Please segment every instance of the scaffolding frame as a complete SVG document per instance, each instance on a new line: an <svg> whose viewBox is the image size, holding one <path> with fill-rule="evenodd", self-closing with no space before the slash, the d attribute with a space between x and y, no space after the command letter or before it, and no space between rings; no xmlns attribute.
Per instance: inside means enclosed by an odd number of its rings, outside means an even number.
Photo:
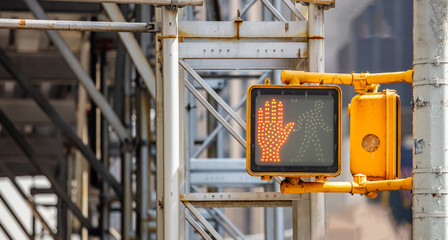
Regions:
<svg viewBox="0 0 448 240"><path fill-rule="evenodd" d="M161 239L186 238L185 219L206 239L205 232L180 203L184 205L217 240L221 237L195 207L293 207L293 238L299 239L298 232L309 234L312 239L322 239L325 234L325 204L323 194L313 194L309 197L301 194L282 194L278 192L250 193L188 193L193 187L190 171L192 165L202 163L197 158L209 145L224 127L245 149L247 143L228 122L232 118L245 131L246 124L236 112L245 103L245 97L233 110L199 74L197 70L231 70L235 69L264 70L296 69L301 60L308 59L310 71L323 72L323 14L325 6L311 3L308 7L308 21L293 3L283 1L299 21L286 21L277 9L269 1L261 1L278 21L268 22L243 22L239 16L234 21L220 22L178 21L178 8L189 1L176 1L180 5L158 2L162 7L156 9L155 22L128 24L115 3L105 3L101 0L91 0L87 2L101 2L112 22L91 22L46 20L46 15L36 0L26 0L27 4L39 20L0 19L0 28L23 29L90 31L117 31L143 82L139 97L139 137L132 136L129 129L130 119L121 121L80 65L58 34L53 31L48 31L49 36L69 63L90 96L101 110L103 124L112 126L120 139L123 148L122 183L118 183L108 170L82 142L70 128L38 93L31 94L52 120L82 153L89 162L110 184L102 189L107 193L111 187L122 204L122 239L132 239L135 235L145 240L150 230L150 200L145 192L149 192L148 180L149 156L147 118L150 96L155 100L157 121L157 158L156 162L157 170L157 237ZM214 129L199 149L195 150L193 145L184 143L186 118L192 117L185 110L185 87L205 106L222 125ZM136 231L132 225L133 203L131 153L138 144L141 170L137 176L140 183L136 201L140 220ZM137 40L130 32L155 32L156 65L154 73ZM224 118L197 90L187 79L189 75L196 80L230 116ZM91 233L95 232L78 208L70 200L66 202ZM212 211L241 238L241 232L218 210ZM247 176L249 186L266 184ZM219 159L221 165L231 160L240 165L242 161L237 159ZM57 195L66 201L69 196L61 190ZM298 219L297 214L306 212L310 205L311 211ZM258 79L263 80L269 73L264 71ZM23 82L24 77L14 74L18 81ZM257 39L257 43L243 41L246 39ZM253 1L244 6L247 12ZM124 114L130 117L130 108ZM2 62L4 66L8 64L7 60ZM210 40L215 38L227 41ZM211 29L222 29L218 32ZM47 229L55 237L55 233Z"/></svg>

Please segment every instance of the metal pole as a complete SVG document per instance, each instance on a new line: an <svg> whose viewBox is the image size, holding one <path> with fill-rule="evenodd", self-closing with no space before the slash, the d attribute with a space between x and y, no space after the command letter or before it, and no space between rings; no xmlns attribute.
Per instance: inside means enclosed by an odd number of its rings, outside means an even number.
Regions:
<svg viewBox="0 0 448 240"><path fill-rule="evenodd" d="M156 227L157 227L156 231L157 239L165 239L164 234L164 210L163 206L164 194L164 124L164 100L163 87L164 83L162 77L162 55L162 33L156 33L155 40L156 66L155 70L156 78L156 154L156 196L157 200L156 207L157 208L156 215ZM162 8L155 8L155 15L156 21L162 21Z"/></svg>
<svg viewBox="0 0 448 240"><path fill-rule="evenodd" d="M78 2L99 3L110 3L131 4L149 4L163 6L168 6L175 5L180 7L187 6L199 6L203 5L203 0L49 0L51 1L55 1L74 2Z"/></svg>
<svg viewBox="0 0 448 240"><path fill-rule="evenodd" d="M73 214L77 216L82 225L89 229L90 232L94 229L90 222L85 218L79 209L71 200L66 194L63 189L58 183L54 177L44 168L39 164L35 157L36 155L31 147L9 119L6 116L0 108L0 121L4 128L10 135L25 154L31 165L44 175L48 179L51 184L51 187L57 196L72 210Z"/></svg>
<svg viewBox="0 0 448 240"><path fill-rule="evenodd" d="M0 19L0 28L5 29L22 29L45 30L51 30L74 31L87 31L110 32L138 32L143 33L152 32L156 31L148 28L149 23L139 22L135 22L131 23L127 22L104 22L82 21L51 20L20 19Z"/></svg>
<svg viewBox="0 0 448 240"><path fill-rule="evenodd" d="M12 209L6 200L0 192L0 199L3 203L6 208L12 216L22 230L28 237L28 239L33 239L32 236L25 227L22 222L18 217L14 210Z"/></svg>
<svg viewBox="0 0 448 240"><path fill-rule="evenodd" d="M107 101L101 93L99 93L90 77L83 69L79 62L70 50L58 32L52 31L46 31L48 36L60 52L71 69L78 78L80 82L85 88L89 95L99 108L101 109L102 113L109 123L115 130L121 141L125 143L129 143L131 139L129 132L125 128ZM24 0L27 5L33 13L38 19L48 19L45 13L39 3L35 0Z"/></svg>
<svg viewBox="0 0 448 240"><path fill-rule="evenodd" d="M53 239L62 240L62 238L56 233L54 233L40 213L38 211L36 205L31 197L27 196L20 186L16 182L14 177L9 169L4 162L0 162L0 166L2 170L3 173L8 177L10 181L26 203L32 211L34 216L40 221L44 229L51 235Z"/></svg>
<svg viewBox="0 0 448 240"><path fill-rule="evenodd" d="M324 55L324 10L319 9L318 5L310 4L309 9L308 25L309 47L309 72L325 72ZM310 207L311 209L311 240L324 240L326 235L325 210L325 193L312 193L310 197L311 201Z"/></svg>
<svg viewBox="0 0 448 240"><path fill-rule="evenodd" d="M118 34L134 64L134 65L142 78L148 90L153 98L155 97L155 75L146 57L138 43L135 37L132 33L128 33L120 32ZM119 8L117 4L109 3L103 3L102 5L110 19L113 21L125 22L125 19Z"/></svg>
<svg viewBox="0 0 448 240"><path fill-rule="evenodd" d="M446 9L448 4L448 0L438 0L418 1L414 0L414 18L413 37L414 57L413 61L414 73L413 97L414 121L413 131L414 135L413 192L413 239L448 239L448 193L447 189L448 167L448 157L446 149L448 149L448 104L448 73L447 69L448 63L448 45L446 28L448 21Z"/></svg>
<svg viewBox="0 0 448 240"><path fill-rule="evenodd" d="M121 187L116 180L102 164L97 160L95 155L90 148L83 144L82 140L80 139L74 131L62 118L57 112L48 102L44 96L32 86L29 80L17 70L16 66L13 64L12 60L8 58L4 51L0 48L0 63L4 66L6 71L14 77L23 89L32 97L42 110L52 121L61 131L67 138L83 155L86 159L97 172L101 174L108 183L114 189L118 196L120 196L122 192Z"/></svg>
<svg viewBox="0 0 448 240"><path fill-rule="evenodd" d="M98 225L99 230L101 239L108 239L110 235L109 236L110 216L110 201L106 197L110 189L110 188L105 181L101 181L100 195L101 193L100 205L99 209L100 213L100 221ZM110 149L109 148L110 146L108 126L107 120L99 114L97 114L97 121L100 120L99 123L100 123L98 127L100 131L100 137L100 141L99 145L101 150L100 151L101 160L105 168L109 169L110 164L109 162L110 158L109 153ZM101 51L100 70L100 78L97 82L97 87L99 84L99 88L102 94L107 98L109 97L109 93L106 76L105 69L107 63L106 60L106 55L105 51ZM88 211L84 214L88 215ZM84 91L84 98L86 94ZM122 116L122 114L118 115L118 116ZM84 118L83 121L87 121ZM83 126L86 128L88 126Z"/></svg>
<svg viewBox="0 0 448 240"><path fill-rule="evenodd" d="M267 207L269 208L264 208L264 228L265 226L264 232L265 234L264 238L267 240L275 240L275 228L277 227L275 223L275 209L277 208L271 207ZM265 185L265 192L275 192L275 186L273 185L277 183L273 182L272 184Z"/></svg>
<svg viewBox="0 0 448 240"><path fill-rule="evenodd" d="M138 140L139 144L138 173L138 194L139 198L138 203L138 209L137 214L139 217L138 221L139 227L139 235L138 233L140 239L148 239L149 215L149 199L151 195L150 190L149 184L149 180L151 172L150 169L149 146L149 141L148 139L149 135L149 131L148 127L149 123L149 113L150 107L149 103L150 99L148 94L145 89L140 89L139 106L139 116L138 120L139 128L138 132L139 132Z"/></svg>
<svg viewBox="0 0 448 240"><path fill-rule="evenodd" d="M149 116L151 107L150 104L151 99L145 86L139 82L140 87L138 89L137 130L138 149L137 170L137 209L136 213L137 219L137 239L145 240L149 239L149 211L151 204L151 198L152 194L150 185L150 181L152 170L151 166L149 134L150 132L149 126L150 122ZM150 6L146 5L140 5L138 18L141 22L150 19ZM144 51L150 43L150 34L141 34L140 39L140 43L142 51L142 54L146 56L145 51ZM155 76L153 72L153 81L155 84ZM155 92L155 85L152 91Z"/></svg>
<svg viewBox="0 0 448 240"><path fill-rule="evenodd" d="M275 210L275 226L276 224L275 231L275 239L285 239L285 234L284 215L284 208L282 207L276 207ZM275 192L280 192L280 185L278 182L274 181L275 188Z"/></svg>
<svg viewBox="0 0 448 240"><path fill-rule="evenodd" d="M181 156L180 151L181 146L180 131L182 131L180 119L180 86L179 81L178 44L178 15L177 8L166 7L162 7L162 16L163 20L162 33L162 54L163 58L162 62L163 82L163 114L165 119L163 132L164 138L163 150L164 160L164 195L163 200L164 222L164 239L179 239L179 217L180 213L179 190L180 178L179 174L180 168L180 160Z"/></svg>
<svg viewBox="0 0 448 240"><path fill-rule="evenodd" d="M132 235L132 204L133 196L132 173L132 152L128 150L123 152L122 156L121 175L121 181L123 189L123 193L122 197L121 206L122 210L121 214L121 235L123 240L127 240L131 239ZM124 73L125 71L124 82L123 117L123 121L127 126L131 125L132 104L131 97L131 90L132 70L133 70L131 62L128 56L126 56L125 61L125 66Z"/></svg>

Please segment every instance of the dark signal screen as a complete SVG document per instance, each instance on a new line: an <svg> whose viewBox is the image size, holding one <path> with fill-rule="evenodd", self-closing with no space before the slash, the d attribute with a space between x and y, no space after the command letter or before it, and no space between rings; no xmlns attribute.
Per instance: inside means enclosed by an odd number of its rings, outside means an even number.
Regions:
<svg viewBox="0 0 448 240"><path fill-rule="evenodd" d="M256 172L331 172L335 172L338 168L338 110L339 105L338 98L340 93L335 89L328 88L324 89L310 88L311 89L297 88L254 88L251 92L251 171Z"/></svg>

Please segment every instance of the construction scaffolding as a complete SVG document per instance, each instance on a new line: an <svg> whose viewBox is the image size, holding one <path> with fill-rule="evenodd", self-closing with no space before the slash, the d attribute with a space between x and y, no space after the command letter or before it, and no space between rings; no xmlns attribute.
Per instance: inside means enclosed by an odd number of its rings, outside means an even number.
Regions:
<svg viewBox="0 0 448 240"><path fill-rule="evenodd" d="M92 9L88 20L55 20L43 10L51 3L34 0L23 0L26 6L35 18L0 18L0 29L11 31L44 30L49 40L48 46L63 62L54 65L72 72L66 78L58 76L51 81L45 72L39 71L33 76L25 67L27 61L10 49L0 49L0 63L14 81L13 90L22 98L0 100L1 141L15 141L12 151L21 159L0 160L0 177L9 179L33 213L33 228L31 233L0 192L0 199L26 237L34 240L38 233L56 239L71 239L76 234L82 239L197 239L199 234L203 239L247 239L247 232L227 214L226 208L264 207L264 239L285 239L284 207L292 211L292 239L326 239L325 193L285 194L280 193L280 176L269 182L246 174L245 141L245 89L270 77L275 84L280 84L280 70L325 71L324 52L324 12L335 6L333 1L250 0L232 7L242 11L222 13L219 1L215 0L103 0L69 0L65 2L82 2ZM36 201L36 195L57 195L57 219L55 224L43 215ZM24 191L16 179L21 176L44 176L50 186ZM77 52L57 30L83 32ZM62 6L59 11L70 12L70 4L54 0L53 7ZM0 217L0 229L9 239L13 238ZM249 11L257 21L246 21ZM35 229L37 219L45 231ZM53 94L59 96L59 100L49 100ZM44 146L55 148L46 154ZM44 92L42 86L51 89ZM28 119L20 116L29 114Z"/></svg>

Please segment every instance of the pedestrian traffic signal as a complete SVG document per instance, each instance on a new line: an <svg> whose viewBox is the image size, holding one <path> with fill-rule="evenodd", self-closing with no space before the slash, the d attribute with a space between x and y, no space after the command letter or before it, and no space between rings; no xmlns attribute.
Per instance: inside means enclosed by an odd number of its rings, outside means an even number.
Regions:
<svg viewBox="0 0 448 240"><path fill-rule="evenodd" d="M247 172L254 176L277 176L294 177L317 176L333 177L339 175L341 168L340 148L341 136L341 90L336 86L310 86L296 85L292 86L278 85L253 85L248 89L247 114Z"/></svg>
<svg viewBox="0 0 448 240"><path fill-rule="evenodd" d="M400 101L399 97L394 90L385 90L379 93L368 93L360 94L354 97L349 105L350 125L350 167L353 175L360 174L366 175L368 180L388 180L400 178Z"/></svg>

